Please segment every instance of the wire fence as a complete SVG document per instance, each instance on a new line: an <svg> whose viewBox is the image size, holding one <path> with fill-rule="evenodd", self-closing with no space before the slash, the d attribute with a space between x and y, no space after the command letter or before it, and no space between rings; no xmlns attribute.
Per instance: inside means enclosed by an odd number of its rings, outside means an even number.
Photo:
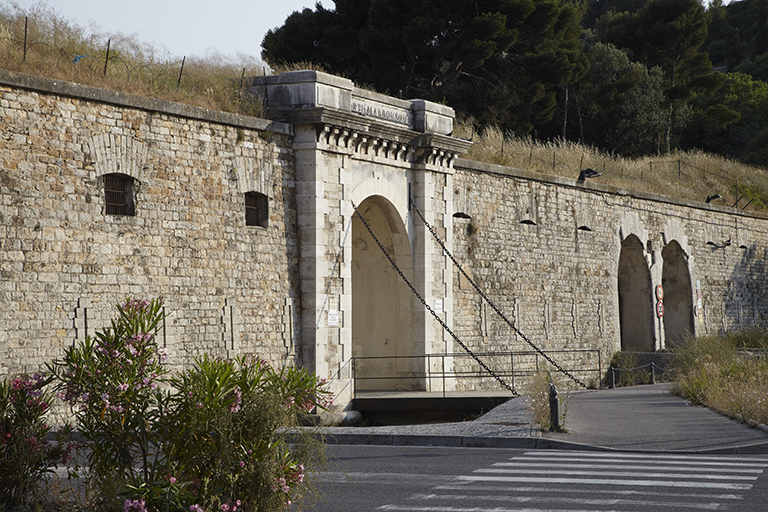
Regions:
<svg viewBox="0 0 768 512"><path fill-rule="evenodd" d="M727 175L723 169L721 173L713 172L681 159L674 160L652 160L639 166L639 172L632 172L627 166L615 165L609 166L605 161L595 169L603 174L613 171L618 167L618 177L643 181L647 179L646 168L649 174L661 173L667 176L675 176L679 179L693 179L700 180L705 177L705 182L714 185L725 184L734 191L739 190L739 183L737 179ZM534 155L533 145L530 151L528 164L530 168L533 164L534 160L546 166L551 166L552 172L557 172L558 168L567 168L570 174L575 176L585 165L583 157L578 169L574 169L572 163L557 160L557 151L552 151L552 159L548 161ZM689 171L696 171L695 175Z"/></svg>

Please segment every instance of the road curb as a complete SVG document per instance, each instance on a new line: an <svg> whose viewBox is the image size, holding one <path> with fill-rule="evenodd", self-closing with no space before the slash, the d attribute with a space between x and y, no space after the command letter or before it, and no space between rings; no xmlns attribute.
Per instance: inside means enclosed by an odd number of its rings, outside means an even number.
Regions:
<svg viewBox="0 0 768 512"><path fill-rule="evenodd" d="M494 437L488 436L416 435L382 434L336 434L317 432L311 434L324 443L330 445L371 445L456 447L475 448L543 449L581 451L659 453L684 454L768 454L768 442L726 447L711 448L700 450L627 450L558 440L542 437Z"/></svg>

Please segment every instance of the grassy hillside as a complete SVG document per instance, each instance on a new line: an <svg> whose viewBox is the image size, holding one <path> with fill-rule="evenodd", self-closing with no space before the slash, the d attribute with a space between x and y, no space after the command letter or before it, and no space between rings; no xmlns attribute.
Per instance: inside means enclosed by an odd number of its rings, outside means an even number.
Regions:
<svg viewBox="0 0 768 512"><path fill-rule="evenodd" d="M712 204L760 211L768 205L768 171L704 152L675 152L665 155L628 159L599 152L593 148L567 141L542 142L527 138L506 137L498 130L487 130L481 134L474 131L469 123L459 123L454 135L472 140L474 144L466 157L470 159L569 178L577 178L581 169L591 168L603 174L592 180L596 183L704 202L709 195L721 195L722 199L713 199Z"/></svg>
<svg viewBox="0 0 768 512"><path fill-rule="evenodd" d="M263 116L262 104L243 90L244 77L286 71L282 69L270 70L256 57L241 55L235 58L214 54L182 61L168 58L162 51L122 34L92 34L42 4L25 11L10 3L0 4L0 68L214 109L255 116ZM615 186L702 201L709 195L718 194L724 198L713 202L721 205L760 210L768 203L768 171L697 151L629 160L606 154L569 142L541 142L526 138L504 138L499 130L488 130L482 134L475 133L468 123L460 123L455 134L475 142L467 158L549 174L575 178L583 168L592 168L603 174L596 182Z"/></svg>

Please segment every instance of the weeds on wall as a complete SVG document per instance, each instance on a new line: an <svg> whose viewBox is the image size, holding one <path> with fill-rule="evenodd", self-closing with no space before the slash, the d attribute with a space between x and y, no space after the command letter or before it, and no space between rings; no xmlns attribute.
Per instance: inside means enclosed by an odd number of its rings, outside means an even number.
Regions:
<svg viewBox="0 0 768 512"><path fill-rule="evenodd" d="M677 381L673 392L689 400L692 404L706 406L732 418L739 419L751 424L768 424L768 351L768 328L755 328L736 333L721 336L708 336L688 339L684 344L674 350L673 363Z"/></svg>
<svg viewBox="0 0 768 512"><path fill-rule="evenodd" d="M286 427L298 425L298 415L329 405L329 395L322 382L304 369L286 368L277 371L264 361L243 357L228 361L204 356L183 373L172 377L166 370L166 352L157 345L155 335L163 318L161 301L128 301L118 307L118 315L109 328L66 349L63 358L47 364L48 378L17 379L0 387L3 432L2 449L7 461L13 456L13 466L4 463L0 478L0 502L8 512L36 507L66 511L85 510L136 512L282 511L293 501L311 495L313 488L306 481L308 471L324 466L324 446L305 431L287 440ZM42 441L47 432L44 417L53 394L42 389L48 382L71 409L81 441L72 455L72 444L49 445ZM85 482L85 490L41 497L42 476L58 464L67 464L70 476ZM77 463L68 463L73 454Z"/></svg>

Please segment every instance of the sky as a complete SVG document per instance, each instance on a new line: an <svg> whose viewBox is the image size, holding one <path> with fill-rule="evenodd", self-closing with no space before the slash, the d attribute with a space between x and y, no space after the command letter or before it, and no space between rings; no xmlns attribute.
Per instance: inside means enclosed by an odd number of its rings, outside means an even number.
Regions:
<svg viewBox="0 0 768 512"><path fill-rule="evenodd" d="M268 30L281 26L291 13L306 7L314 8L315 0L101 0L48 0L41 2L65 18L84 28L94 27L97 33L106 34L121 33L134 36L139 41L151 44L158 50L167 49L170 57L196 56L203 57L211 50L229 56L241 54L260 57L262 39ZM42 4L37 0L0 0L7 4L15 3L25 9ZM322 0L320 4L329 9L334 8L333 0Z"/></svg>

